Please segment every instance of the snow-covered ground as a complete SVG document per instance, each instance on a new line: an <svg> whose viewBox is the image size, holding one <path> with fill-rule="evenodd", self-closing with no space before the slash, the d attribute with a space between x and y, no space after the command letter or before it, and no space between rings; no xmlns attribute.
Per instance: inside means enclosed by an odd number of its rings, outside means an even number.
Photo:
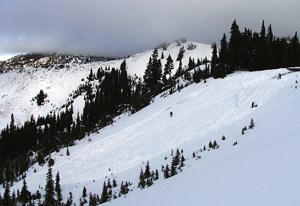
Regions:
<svg viewBox="0 0 300 206"><path fill-rule="evenodd" d="M119 69L120 65L123 60L113 60L115 61L101 62L96 62L78 65L70 63L68 68L66 67L62 69L55 69L55 65L51 68L47 69L43 68L33 68L29 67L20 72L21 71L14 71L2 74L0 74L0 129L6 128L4 127L11 122L11 114L14 114L15 121L19 126L26 120L30 119L31 113L36 117L45 115L66 103L72 91L76 90L79 85L83 83L82 79L87 77L91 68L95 73L99 67L114 67ZM140 78L143 76L145 69L153 50L150 50L145 52L131 56L126 59L128 71L128 74L133 75L137 74ZM182 44L186 50L182 61L183 67L188 65L189 56L195 60L207 57L209 60L211 56L211 49L210 45L202 44L193 42L196 48L192 50L187 50L188 45L192 42L186 42L188 43ZM167 58L170 54L174 61L174 68L173 72L175 73L179 65L179 62L175 62L181 46L176 46L176 42L168 46L167 50L158 49L159 57L163 51L165 58L161 60L164 67ZM35 98L41 89L48 95L46 104L40 107L34 102L30 101ZM80 97L74 101L74 113L81 112L84 104L83 98Z"/></svg>
<svg viewBox="0 0 300 206"><path fill-rule="evenodd" d="M125 114L115 119L114 123L80 141L74 146L69 148L71 155L66 157L66 149L50 155L55 161L53 173L60 172L64 201L69 192L73 193L74 201L78 203L84 185L87 189L87 193L94 193L101 194L103 181L115 177L119 186L121 181L129 181L133 183L133 191L127 195L112 201L106 205L172 205L176 206L193 205L300 205L300 199L299 193L300 187L300 154L299 123L300 111L298 107L300 100L300 91L297 87L299 80L298 73L289 73L286 69L268 70L270 71L234 73L223 79L208 79L206 83L193 84L174 94L165 98L157 97L151 105L132 115ZM182 172L175 176L164 180L162 172L158 181L152 186L143 190L137 188L140 169L145 167L145 163L149 160L151 169L160 171L162 165L171 164L170 150L178 148L184 149L184 155L187 160ZM45 185L47 166L34 165L29 171L26 178L29 190L34 191ZM198 160L192 158L192 153L207 145L210 140L217 140L220 149L196 153L202 157ZM254 130L247 130L245 134L241 135L242 128L249 125L252 118L255 124ZM288 73L279 80L277 78L278 73ZM15 184L14 189L21 188L22 182ZM250 108L253 101L259 106ZM169 116L169 111L173 111L173 117ZM220 140L224 134L227 140ZM236 140L237 145L232 146Z"/></svg>

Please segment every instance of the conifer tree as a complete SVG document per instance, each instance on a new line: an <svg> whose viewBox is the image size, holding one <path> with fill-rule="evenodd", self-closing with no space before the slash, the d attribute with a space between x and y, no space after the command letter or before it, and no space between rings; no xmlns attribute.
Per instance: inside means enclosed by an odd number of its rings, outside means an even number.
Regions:
<svg viewBox="0 0 300 206"><path fill-rule="evenodd" d="M162 73L161 63L159 59L158 58L158 53L157 49L154 49L153 53L150 58L146 69L143 77L144 79L145 88L149 90L152 96L157 94L160 90Z"/></svg>
<svg viewBox="0 0 300 206"><path fill-rule="evenodd" d="M69 192L69 196L67 202L66 201L66 206L71 206L73 203L73 196L72 192Z"/></svg>
<svg viewBox="0 0 300 206"><path fill-rule="evenodd" d="M54 183L52 173L52 169L50 165L49 164L48 171L46 180L44 202L45 205L53 206L57 205L54 203L56 203L54 191Z"/></svg>
<svg viewBox="0 0 300 206"><path fill-rule="evenodd" d="M156 168L155 175L155 180L158 180L159 178L159 173L157 169Z"/></svg>
<svg viewBox="0 0 300 206"><path fill-rule="evenodd" d="M100 203L104 203L108 201L109 196L108 195L106 183L104 180L103 187L101 197L101 199Z"/></svg>
<svg viewBox="0 0 300 206"><path fill-rule="evenodd" d="M240 45L241 36L240 32L239 27L236 22L236 20L234 20L231 27L230 32L231 35L230 38L228 46L229 53L228 54L228 73L231 73L238 69L240 56Z"/></svg>
<svg viewBox="0 0 300 206"><path fill-rule="evenodd" d="M260 38L263 40L265 40L266 36L266 31L265 27L264 20L262 22L260 34Z"/></svg>
<svg viewBox="0 0 300 206"><path fill-rule="evenodd" d="M217 47L215 43L214 43L212 47L213 47L211 62L211 73L212 77L217 78L222 75L219 74L218 67L218 60Z"/></svg>
<svg viewBox="0 0 300 206"><path fill-rule="evenodd" d="M97 204L97 199L94 194L94 196L93 196L90 192L89 199L89 206L96 206Z"/></svg>
<svg viewBox="0 0 300 206"><path fill-rule="evenodd" d="M115 179L114 178L112 184L113 188L117 187L117 183Z"/></svg>
<svg viewBox="0 0 300 206"><path fill-rule="evenodd" d="M67 148L66 155L69 156L70 155L69 148L68 146Z"/></svg>
<svg viewBox="0 0 300 206"><path fill-rule="evenodd" d="M123 182L122 180L120 187L120 193L124 195L128 193L129 192L128 185L123 183Z"/></svg>
<svg viewBox="0 0 300 206"><path fill-rule="evenodd" d="M60 177L59 172L57 172L56 177L55 186L55 190L58 203L59 202L63 201L62 200L62 196L60 184Z"/></svg>
<svg viewBox="0 0 300 206"><path fill-rule="evenodd" d="M195 60L190 57L189 58L188 66L188 70L190 70L194 69L196 65L194 61Z"/></svg>
<svg viewBox="0 0 300 206"><path fill-rule="evenodd" d="M228 55L228 44L227 42L225 33L224 32L223 37L220 42L219 57L219 65L221 74L221 78L225 77L227 75L225 74L229 72L227 71Z"/></svg>
<svg viewBox="0 0 300 206"><path fill-rule="evenodd" d="M182 153L180 163L180 167L183 167L184 165L185 159L183 154Z"/></svg>
<svg viewBox="0 0 300 206"><path fill-rule="evenodd" d="M173 157L171 165L171 169L170 176L173 176L177 174L177 170L176 172L177 165L176 167L177 163L175 162L175 158Z"/></svg>
<svg viewBox="0 0 300 206"><path fill-rule="evenodd" d="M174 70L173 60L170 55L169 55L167 59L167 61L164 68L163 76L163 80L164 84L167 84L168 80L170 80L171 75L173 68Z"/></svg>
<svg viewBox="0 0 300 206"><path fill-rule="evenodd" d="M177 78L183 74L183 72L182 63L180 59L178 68L175 74L175 78Z"/></svg>
<svg viewBox="0 0 300 206"><path fill-rule="evenodd" d="M212 147L213 145L213 149L217 149L219 147L216 141L217 140L214 141Z"/></svg>
<svg viewBox="0 0 300 206"><path fill-rule="evenodd" d="M164 170L164 178L169 178L170 176L170 170L168 164L167 164Z"/></svg>
<svg viewBox="0 0 300 206"><path fill-rule="evenodd" d="M213 145L211 141L210 141L208 146L210 147L208 148L213 148Z"/></svg>
<svg viewBox="0 0 300 206"><path fill-rule="evenodd" d="M144 178L146 179L151 177L150 170L149 161L147 161L147 163L145 167Z"/></svg>
<svg viewBox="0 0 300 206"><path fill-rule="evenodd" d="M31 195L27 188L27 184L25 178L23 181L23 184L20 195L20 200L23 206L24 206L30 201L31 197Z"/></svg>
<svg viewBox="0 0 300 206"><path fill-rule="evenodd" d="M184 46L182 46L179 51L176 61L181 61L184 55L185 49L184 51Z"/></svg>
<svg viewBox="0 0 300 206"><path fill-rule="evenodd" d="M5 189L2 201L2 205L5 206L5 205L10 206L11 204L11 203L10 188L8 183L6 183Z"/></svg>
<svg viewBox="0 0 300 206"><path fill-rule="evenodd" d="M37 96L37 105L40 106L45 102L45 98L47 97L47 94L44 93L43 90L40 90L39 94Z"/></svg>
<svg viewBox="0 0 300 206"><path fill-rule="evenodd" d="M272 43L274 38L272 28L271 24L270 26L269 24L267 32L267 36L266 37L269 43Z"/></svg>
<svg viewBox="0 0 300 206"><path fill-rule="evenodd" d="M253 129L255 125L254 122L254 121L255 120L251 119L249 127L249 129Z"/></svg>
<svg viewBox="0 0 300 206"><path fill-rule="evenodd" d="M297 34L297 32L295 32L295 34L291 40L291 48L294 61L294 65L300 65L300 47L299 40Z"/></svg>
<svg viewBox="0 0 300 206"><path fill-rule="evenodd" d="M139 178L140 180L138 185L141 189L145 188L145 184L146 184L145 180L145 176L143 171L142 168L140 174Z"/></svg>

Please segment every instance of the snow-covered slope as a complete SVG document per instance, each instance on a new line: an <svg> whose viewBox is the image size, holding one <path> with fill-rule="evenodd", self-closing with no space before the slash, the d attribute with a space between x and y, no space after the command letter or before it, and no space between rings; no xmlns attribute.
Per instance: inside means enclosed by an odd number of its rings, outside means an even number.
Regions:
<svg viewBox="0 0 300 206"><path fill-rule="evenodd" d="M82 79L87 77L91 68L95 72L100 67L114 67L118 69L123 59L122 60L106 61L102 61L83 64L81 63L68 62L63 68L59 68L60 64L51 66L47 68L33 67L34 63L30 64L32 66L26 66L25 69L12 71L7 73L0 73L0 129L3 129L10 121L12 112L14 115L15 121L19 126L26 120L28 120L32 113L35 117L45 115L51 111L59 109L62 105L66 103L72 91L76 90L79 85L83 83ZM193 42L196 48L192 50L188 50L187 47L191 42L187 42L177 47L175 43L169 45L166 50L160 49L158 51L160 56L163 51L165 58L161 60L163 66L166 62L166 58L171 55L174 61L174 68L173 72L175 72L178 67L179 63L175 61L179 52L179 50L182 46L186 49L182 61L183 67L188 65L189 57L194 58L196 62L198 58L202 59L206 57L210 60L211 52L210 45L207 45ZM153 50L151 50L131 56L126 59L128 72L132 76L136 74L141 77L144 73L145 69ZM37 95L41 89L49 96L45 99L48 101L43 107L38 107L36 103L31 100ZM83 105L83 97L79 97L74 103L74 109L75 113L82 111ZM42 56L37 62L43 61L46 57Z"/></svg>
<svg viewBox="0 0 300 206"><path fill-rule="evenodd" d="M89 192L101 194L103 181L115 177L119 185L121 181L129 181L133 183L132 187L133 191L126 196L111 201L108 205L202 205L300 205L300 198L298 194L300 182L300 167L298 163L300 159L299 119L300 111L298 107L300 100L300 94L297 85L299 81L298 73L289 73L284 69L266 71L235 73L223 79L208 79L206 83L194 84L166 98L157 97L151 105L132 115L125 114L117 118L113 124L80 141L74 146L69 148L71 155L66 157L66 149L50 155L55 161L53 173L60 172L64 201L67 197L69 192L73 193L74 201L78 202L84 185ZM162 173L157 181L149 188L142 190L137 188L140 169L145 167L145 164L149 159L151 170L160 169L162 165L171 164L170 151L177 148L183 149L186 160L186 165L181 173L169 179L164 179ZM28 172L26 179L30 191L36 191L40 186L44 188L47 166L34 165ZM210 140L217 140L220 149L196 153L200 158L192 158L192 153L207 145ZM245 134L241 136L241 131L244 126L248 126L252 117L255 124L254 130L247 130ZM279 73L286 73L279 81L276 77ZM259 106L250 108L253 101ZM22 187L21 181L13 189ZM173 111L173 117L169 116L169 111ZM220 140L224 134L227 140ZM233 146L234 141L238 144Z"/></svg>

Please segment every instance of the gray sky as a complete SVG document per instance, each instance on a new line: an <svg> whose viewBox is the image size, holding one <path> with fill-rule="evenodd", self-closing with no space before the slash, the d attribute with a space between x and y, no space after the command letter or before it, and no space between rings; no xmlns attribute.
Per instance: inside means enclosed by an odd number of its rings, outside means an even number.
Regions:
<svg viewBox="0 0 300 206"><path fill-rule="evenodd" d="M219 42L224 32L228 33L232 22L236 18L241 30L246 27L259 31L263 18L266 25L272 24L274 35L287 36L293 36L295 31L300 32L300 0L294 0L208 0L171 0L165 1L159 0L42 0L1 0L0 5L0 55L11 53L38 52L53 52L102 55L109 56L125 56L152 48L164 41L172 41L177 38L185 37L190 40L206 43Z"/></svg>

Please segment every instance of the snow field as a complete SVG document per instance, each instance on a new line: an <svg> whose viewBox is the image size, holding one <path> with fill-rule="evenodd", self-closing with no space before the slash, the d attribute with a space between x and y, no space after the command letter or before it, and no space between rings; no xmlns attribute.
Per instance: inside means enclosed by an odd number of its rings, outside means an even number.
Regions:
<svg viewBox="0 0 300 206"><path fill-rule="evenodd" d="M150 160L150 168L160 170L161 165L171 164L170 151L177 148L184 150L184 156L188 159L182 173L164 181L160 172L160 179L151 187L144 190L135 189L126 196L108 203L114 205L164 205L197 205L201 203L207 205L295 205L299 204L300 199L296 194L299 190L300 180L299 176L300 166L296 164L299 160L300 142L297 137L300 112L297 108L300 99L299 90L295 89L295 82L298 78L297 73L286 74L280 81L275 78L278 73L288 73L284 69L256 72L241 72L230 75L224 79L208 79L206 83L201 82L190 86L165 98L157 97L151 105L132 115L124 114L115 119L114 123L80 141L74 146L69 148L71 155L66 157L66 149L50 155L55 161L53 173L60 172L64 201L71 190L75 201L78 201L84 185L89 192L100 194L104 179L115 177L119 186L121 181L129 181L133 183L133 188L137 186L140 169L145 167L146 162ZM37 190L39 186L44 187L47 170L47 166L34 165L28 172L26 180L31 191ZM209 140L217 140L220 149L199 153L202 159L192 159L192 152L208 145ZM254 130L247 130L245 135L241 136L241 130L244 126L248 126L252 117L256 125ZM253 101L258 104L258 108L250 108ZM21 188L21 181L13 188ZM171 110L174 114L172 118L168 117ZM226 137L226 141L221 141L222 134ZM235 147L231 146L235 141L239 142ZM36 167L37 173L33 172ZM165 155L168 159L164 160Z"/></svg>

